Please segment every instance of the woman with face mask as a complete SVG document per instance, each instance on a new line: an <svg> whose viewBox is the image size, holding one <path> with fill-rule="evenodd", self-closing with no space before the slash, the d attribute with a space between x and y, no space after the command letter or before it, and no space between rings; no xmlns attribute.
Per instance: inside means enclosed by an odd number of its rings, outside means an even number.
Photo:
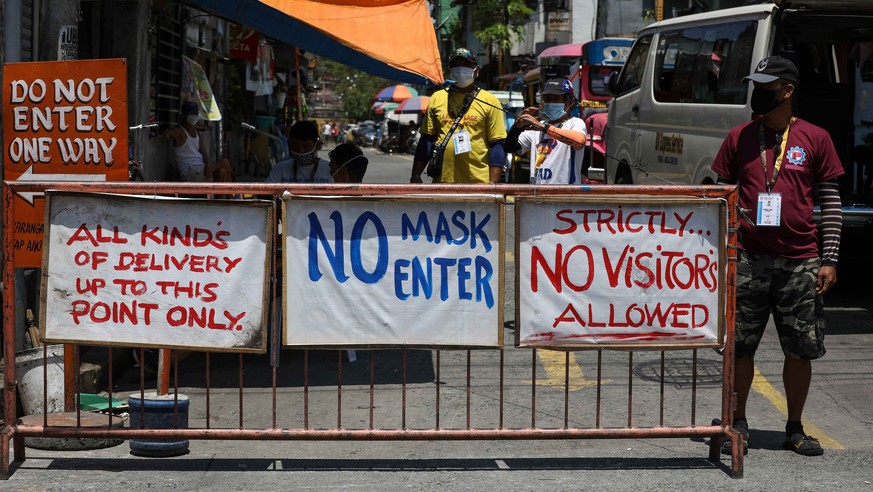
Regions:
<svg viewBox="0 0 873 492"><path fill-rule="evenodd" d="M509 132L505 146L506 152L516 152L521 151L521 155L530 153L530 184L580 184L586 181L583 154L587 134L584 121L577 117L569 115L576 102L571 82L565 79L549 79L540 94L541 104L539 108L532 107L524 109Z"/></svg>
<svg viewBox="0 0 873 492"><path fill-rule="evenodd" d="M269 183L333 183L329 161L317 157L323 141L319 139L318 125L312 120L303 120L295 123L290 130L289 147L291 158L274 165L264 182Z"/></svg>
<svg viewBox="0 0 873 492"><path fill-rule="evenodd" d="M196 102L187 101L181 107L180 126L166 132L163 136L174 141L174 151L178 175L180 180L188 182L201 182L205 181L222 182L235 181L230 163L227 159L215 161L210 161L208 155L197 131L196 126L200 121L200 109Z"/></svg>
<svg viewBox="0 0 873 492"><path fill-rule="evenodd" d="M442 148L443 166L441 175L433 182L470 184L481 183L496 183L501 180L505 158L503 147L506 132L503 114L498 108L503 107L497 97L485 90L477 88L474 82L480 73L476 57L467 48L459 48L450 56L448 78L453 84L432 94L420 130L420 137L415 154L410 183L422 183L421 176L436 147ZM460 114L461 118L454 131L449 132ZM445 141L445 147L438 147Z"/></svg>

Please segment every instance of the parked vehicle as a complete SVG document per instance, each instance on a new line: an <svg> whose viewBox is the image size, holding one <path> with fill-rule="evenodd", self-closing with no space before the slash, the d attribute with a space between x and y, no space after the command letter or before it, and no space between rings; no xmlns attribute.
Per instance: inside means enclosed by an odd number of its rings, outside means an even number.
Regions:
<svg viewBox="0 0 873 492"><path fill-rule="evenodd" d="M401 146L400 137L400 125L398 121L386 119L380 123L381 130L379 140L377 144L380 150L386 153L394 153L400 151Z"/></svg>
<svg viewBox="0 0 873 492"><path fill-rule="evenodd" d="M371 147L376 145L377 131L375 124L361 124L352 131L354 142L361 147Z"/></svg>
<svg viewBox="0 0 873 492"><path fill-rule="evenodd" d="M612 99L608 86L609 80L618 74L634 42L634 38L600 38L578 46L579 54L576 58L568 56L547 56L540 59L543 65L525 75L524 82L528 85L527 103L535 106L538 102L538 89L535 96L531 97L532 87L539 87L544 83L543 74L548 78L557 77L566 77L573 83L575 92L580 108L580 117L585 121L587 134L585 164L598 169L603 167L605 149L603 139L603 133L607 124L607 102ZM512 181L519 183L529 183L529 159L515 159L516 168L512 174Z"/></svg>
<svg viewBox="0 0 873 492"><path fill-rule="evenodd" d="M873 87L873 2L836 0L778 0L773 3L740 7L666 20L641 29L619 77L611 81L610 88L615 97L610 106L606 150L609 158L601 172L610 183L681 184L715 184L716 176L709 168L729 129L751 118L750 84L742 81L761 59L773 55L785 56L797 65L801 76L795 102L795 115L828 130L847 173L840 183L845 228L855 226L871 229L873 211L863 177L873 175L873 154L866 143L873 142L873 104L867 104ZM843 241L844 250L867 242Z"/></svg>
<svg viewBox="0 0 873 492"><path fill-rule="evenodd" d="M587 137L585 162L587 166L598 169L604 166L605 145L604 136L608 118L607 103L613 98L609 91L609 81L618 75L629 53L634 40L633 38L601 38L585 43L582 47L582 55L576 76L572 79L577 90L581 115L586 124Z"/></svg>

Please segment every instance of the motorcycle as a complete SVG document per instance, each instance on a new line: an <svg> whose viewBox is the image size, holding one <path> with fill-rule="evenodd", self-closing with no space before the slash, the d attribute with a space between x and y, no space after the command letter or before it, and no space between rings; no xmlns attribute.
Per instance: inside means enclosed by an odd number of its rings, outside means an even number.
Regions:
<svg viewBox="0 0 873 492"><path fill-rule="evenodd" d="M420 139L420 133L416 130L411 130L406 139L405 144L405 148L407 153L414 154Z"/></svg>

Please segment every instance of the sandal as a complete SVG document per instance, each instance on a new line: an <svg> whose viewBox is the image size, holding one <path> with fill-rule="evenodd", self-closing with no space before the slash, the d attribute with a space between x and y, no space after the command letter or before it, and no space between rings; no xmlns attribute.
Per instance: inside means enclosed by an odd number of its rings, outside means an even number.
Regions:
<svg viewBox="0 0 873 492"><path fill-rule="evenodd" d="M787 450L791 450L799 454L806 456L817 456L823 454L823 450L819 442L816 438L800 433L795 433L788 437L787 437L782 446Z"/></svg>
<svg viewBox="0 0 873 492"><path fill-rule="evenodd" d="M747 455L748 453L749 430L747 421L743 420L739 420L734 423L733 428L741 435L742 443L743 455ZM732 441L729 439L724 439L721 450L722 454L730 455L732 452Z"/></svg>

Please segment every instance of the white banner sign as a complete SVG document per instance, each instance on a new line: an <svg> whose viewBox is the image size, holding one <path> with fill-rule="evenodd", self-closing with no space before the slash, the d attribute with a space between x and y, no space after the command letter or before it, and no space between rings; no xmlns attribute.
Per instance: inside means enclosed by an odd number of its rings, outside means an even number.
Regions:
<svg viewBox="0 0 873 492"><path fill-rule="evenodd" d="M111 345L264 352L266 345L269 258L272 242L272 203L263 201L230 202L48 192L47 253L44 259L43 280L43 317L44 335L47 341Z"/></svg>
<svg viewBox="0 0 873 492"><path fill-rule="evenodd" d="M520 198L516 201L518 228L518 310L517 342L521 345L639 345L690 344L716 345L723 332L723 255L724 231L721 218L726 215L718 201L701 199L694 203L647 198L624 203L601 198L596 201L565 199L532 200Z"/></svg>
<svg viewBox="0 0 873 492"><path fill-rule="evenodd" d="M503 215L502 196L473 197L445 196L432 199L423 197L358 199L286 197L284 216L284 342L289 345L339 346L343 345L418 346L464 346L497 347L501 345L503 301L502 291Z"/></svg>

